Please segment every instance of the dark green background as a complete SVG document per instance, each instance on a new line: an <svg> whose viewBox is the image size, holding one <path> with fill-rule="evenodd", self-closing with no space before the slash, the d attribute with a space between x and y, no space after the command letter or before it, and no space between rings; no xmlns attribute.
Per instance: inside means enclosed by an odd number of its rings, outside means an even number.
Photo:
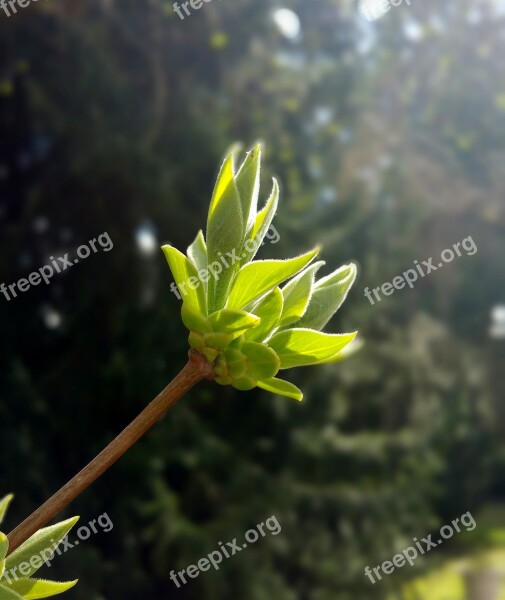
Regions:
<svg viewBox="0 0 505 600"><path fill-rule="evenodd" d="M281 242L263 247L260 256L287 257L321 242L328 270L354 259L359 267L359 279L328 331L359 330L365 348L347 363L291 371L288 376L306 392L302 405L255 390L244 394L209 383L201 384L95 485L74 503L66 515L80 514L84 524L106 511L114 522L113 532L94 536L41 573L50 578L80 578L79 586L67 594L74 599L347 600L381 598L415 572L405 568L375 587L363 575L365 565L375 565L464 512L503 503L505 466L503 391L504 341L489 336L491 308L505 302L504 236L505 82L505 22L497 3L422 0L395 8L377 22L368 23L356 3L345 0L226 0L210 2L182 22L163 0L54 0L36 3L8 18L0 13L0 282L11 283L107 230L115 249L94 255L65 273L9 302L0 296L0 493L15 492L16 498L5 525L11 529L77 471L125 426L183 366L188 347L163 252L141 253L138 232L150 227L159 246L166 241L183 250L204 223L216 173L225 151L235 141L264 143L263 200L274 174L283 187L276 225ZM170 579L169 570L183 568L272 515L278 517L283 533L263 540L177 591ZM428 277L371 306L362 293L365 287L375 287L470 235L478 246L477 255L460 257ZM284 37L274 22L274 10L283 7L298 13L302 33L295 40ZM456 538L418 567L426 569L459 550Z"/></svg>

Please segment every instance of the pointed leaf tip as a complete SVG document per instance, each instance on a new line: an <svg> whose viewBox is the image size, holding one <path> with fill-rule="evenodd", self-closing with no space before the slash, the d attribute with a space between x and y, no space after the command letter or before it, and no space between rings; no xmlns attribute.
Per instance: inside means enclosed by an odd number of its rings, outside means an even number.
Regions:
<svg viewBox="0 0 505 600"><path fill-rule="evenodd" d="M49 557L48 552L54 550L77 522L80 517L73 517L57 524L41 529L33 535L10 555L6 558L5 567L7 571L18 568L20 564L24 562L29 564L30 569L24 569L23 574L29 577L39 569L44 564L43 562L38 566L34 568L35 561L29 562L34 556L43 557L45 552L47 556L46 561Z"/></svg>
<svg viewBox="0 0 505 600"><path fill-rule="evenodd" d="M52 581L26 578L18 578L18 579L8 584L3 584L8 588L26 600L37 600L50 597L64 593L75 586L79 582L77 580L66 582L56 582ZM0 600L3 600L2 596L0 591Z"/></svg>
<svg viewBox="0 0 505 600"><path fill-rule="evenodd" d="M185 302L198 310L205 315L207 311L206 302L205 290L201 280L199 279L197 271L191 260L178 250L167 243L162 248L176 284L179 296Z"/></svg>
<svg viewBox="0 0 505 600"><path fill-rule="evenodd" d="M296 328L284 330L277 333L269 340L268 344L275 350L281 361L281 369L321 364L330 360L346 346L353 341L358 332L347 334L328 334L309 329Z"/></svg>
<svg viewBox="0 0 505 600"><path fill-rule="evenodd" d="M354 262L341 267L315 283L310 301L305 313L300 320L296 323L297 327L321 330L342 305L357 276L357 268Z"/></svg>
<svg viewBox="0 0 505 600"><path fill-rule="evenodd" d="M255 217L253 226L248 232L248 238L254 242L252 249L245 248L242 264L246 264L254 258L270 227L278 207L279 193L279 186L277 180L273 177L273 184L271 194L264 207Z"/></svg>
<svg viewBox="0 0 505 600"><path fill-rule="evenodd" d="M4 497L0 500L0 524L2 523L8 508L14 497L14 495L13 494L9 494Z"/></svg>
<svg viewBox="0 0 505 600"><path fill-rule="evenodd" d="M223 266L222 258L226 257L227 253L241 252L246 230L246 217L243 213L243 209L233 170L233 157L231 153L225 160L218 177L209 211L207 225L207 251L209 268L214 276L210 278L207 285L208 293L208 308L210 313L224 307L227 293L235 274L240 266L239 262L233 265ZM215 264L215 270L211 270Z"/></svg>
<svg viewBox="0 0 505 600"><path fill-rule="evenodd" d="M207 249L205 239L202 230L200 230L192 243L187 249L187 257L191 260L197 271L203 270L207 270Z"/></svg>
<svg viewBox="0 0 505 600"><path fill-rule="evenodd" d="M287 381L273 377L269 379L258 381L257 386L265 390L275 394L291 398L299 401L303 401L303 393L297 386Z"/></svg>

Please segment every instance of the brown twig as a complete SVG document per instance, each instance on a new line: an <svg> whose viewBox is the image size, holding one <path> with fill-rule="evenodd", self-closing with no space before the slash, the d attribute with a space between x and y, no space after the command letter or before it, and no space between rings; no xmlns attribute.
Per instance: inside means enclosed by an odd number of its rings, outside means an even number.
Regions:
<svg viewBox="0 0 505 600"><path fill-rule="evenodd" d="M50 521L108 469L132 446L191 388L200 381L212 377L212 366L200 355L191 350L188 363L172 381L114 440L83 469L8 535L10 554L31 536Z"/></svg>

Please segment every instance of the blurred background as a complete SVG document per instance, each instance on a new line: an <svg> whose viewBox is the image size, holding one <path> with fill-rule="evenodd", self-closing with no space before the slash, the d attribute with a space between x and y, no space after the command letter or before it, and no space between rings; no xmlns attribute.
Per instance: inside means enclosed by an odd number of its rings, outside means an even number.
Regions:
<svg viewBox="0 0 505 600"><path fill-rule="evenodd" d="M4 527L9 531L101 450L168 382L186 362L187 333L179 318L180 303L170 291L171 276L159 246L167 241L183 250L203 225L220 161L232 142L264 143L261 199L266 200L273 175L283 187L276 225L281 241L263 246L260 257L287 257L322 242L327 272L353 259L359 266L359 280L327 330L337 332L359 329L364 349L344 363L290 371L287 376L306 392L303 404L256 391L241 393L209 383L201 384L64 514L80 514L83 525L107 511L115 529L92 537L39 573L48 579L81 578L69 599L298 600L494 600L505 598L501 569L505 564L505 264L505 0L412 0L386 10L380 0L212 0L181 20L168 0L55 0L35 2L9 16L0 12L0 281L9 284L107 231L115 246L9 301L0 295L0 492L17 494ZM182 569L271 516L276 515L283 533L265 538L178 590L168 572ZM470 510L478 524L373 586L364 572L460 516ZM364 296L364 287L376 287L471 235L478 249L373 305Z"/></svg>

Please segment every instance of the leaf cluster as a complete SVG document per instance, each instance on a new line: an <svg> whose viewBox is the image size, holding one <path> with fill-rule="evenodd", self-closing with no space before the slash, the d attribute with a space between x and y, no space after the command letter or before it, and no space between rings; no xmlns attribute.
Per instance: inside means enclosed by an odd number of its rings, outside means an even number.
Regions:
<svg viewBox="0 0 505 600"><path fill-rule="evenodd" d="M240 391L257 387L301 401L303 393L291 383L276 377L278 370L337 361L345 357L357 333L329 334L320 331L343 303L356 277L356 266L351 263L316 281L316 274L325 263L321 261L314 262L319 253L319 248L287 260L253 260L270 227L278 206L279 186L274 178L271 194L262 209L257 210L260 187L261 149L258 144L248 153L240 166L236 167L234 150L227 156L220 170L209 207L206 235L200 230L185 254L170 245L162 247L183 301L182 320L190 331L189 340L190 346L205 356L214 366L215 381L223 385L231 385Z"/></svg>
<svg viewBox="0 0 505 600"><path fill-rule="evenodd" d="M77 521L79 517L75 517L42 529L37 532L11 554L7 556L9 546L8 537L0 531L0 600L34 600L51 597L65 592L76 585L77 580L68 582L58 582L32 578L32 576L53 554L57 547ZM0 500L0 526L13 496L9 495Z"/></svg>

